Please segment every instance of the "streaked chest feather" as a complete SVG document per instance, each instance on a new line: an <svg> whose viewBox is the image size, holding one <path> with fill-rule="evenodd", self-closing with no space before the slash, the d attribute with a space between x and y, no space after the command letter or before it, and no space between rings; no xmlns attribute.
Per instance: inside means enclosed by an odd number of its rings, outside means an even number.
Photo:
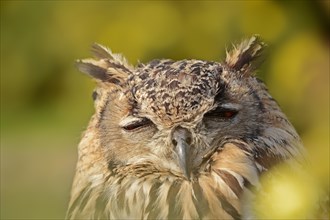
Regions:
<svg viewBox="0 0 330 220"><path fill-rule="evenodd" d="M97 178L88 185L76 200L77 208L73 213L77 217L85 217L89 215L91 219L100 219L104 218L113 219L171 219L175 218L180 219L240 219L242 216L241 198L244 193L251 193L249 187L257 185L258 179L258 170L245 154L241 153L237 155L236 159L231 161L230 155L235 152L237 153L238 149L231 146L220 153L229 155L225 156L215 155L214 161L210 161L211 165L203 172L190 181L187 180L169 171L160 171L155 169L152 164L138 165L127 166L115 169L113 174L109 176L103 176L104 182L100 182ZM230 169L230 163L236 163L236 168ZM94 197L90 195L98 195Z"/></svg>

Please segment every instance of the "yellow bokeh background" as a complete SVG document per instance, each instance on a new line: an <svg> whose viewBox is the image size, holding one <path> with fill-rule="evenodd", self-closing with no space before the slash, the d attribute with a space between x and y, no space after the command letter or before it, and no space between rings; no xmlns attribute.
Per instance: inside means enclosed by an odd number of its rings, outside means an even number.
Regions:
<svg viewBox="0 0 330 220"><path fill-rule="evenodd" d="M41 219L62 219L65 213L77 157L76 147L93 111L91 95L94 85L92 81L74 68L74 59L90 57L89 48L94 41L109 46L115 52L122 53L134 64L156 58L186 59L191 58L220 61L225 58L225 48L230 48L231 44L257 33L269 44L269 55L267 60L259 70L257 75L266 82L273 97L277 100L300 135L308 152L310 164L308 172L313 180L308 186L329 192L329 9L329 1L74 1L19 1L1 1L1 215L1 219L16 219L20 218ZM302 190L299 178L284 178L278 184L268 183L270 194L274 192L274 200L265 201L265 204L273 204L277 212L262 214L262 218L291 218L299 218L296 212L309 206L310 195L314 196L314 190ZM291 206L280 206L283 200L292 201ZM301 205L292 205L295 201L301 201Z"/></svg>

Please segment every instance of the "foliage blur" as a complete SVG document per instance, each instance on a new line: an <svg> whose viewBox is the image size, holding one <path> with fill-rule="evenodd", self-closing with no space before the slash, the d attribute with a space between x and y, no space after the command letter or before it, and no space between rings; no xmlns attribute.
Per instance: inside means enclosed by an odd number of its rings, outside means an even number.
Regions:
<svg viewBox="0 0 330 220"><path fill-rule="evenodd" d="M273 205L274 209L260 218L300 218L301 212L310 206L310 194L314 195L313 190L306 190L300 187L322 188L329 194L329 5L329 1L71 1L1 1L1 219L16 219L20 218L41 219L59 219L64 218L77 157L76 148L81 134L94 110L91 95L94 83L74 68L74 59L90 57L89 48L94 41L108 46L115 52L122 53L134 64L155 58L223 60L225 55L225 48L230 48L231 44L254 34L260 34L270 46L270 55L258 73L259 77L264 80L301 136L309 154L310 166L309 170L313 180L312 186L300 179L287 178L275 184L269 183L269 191L277 197L264 203Z"/></svg>

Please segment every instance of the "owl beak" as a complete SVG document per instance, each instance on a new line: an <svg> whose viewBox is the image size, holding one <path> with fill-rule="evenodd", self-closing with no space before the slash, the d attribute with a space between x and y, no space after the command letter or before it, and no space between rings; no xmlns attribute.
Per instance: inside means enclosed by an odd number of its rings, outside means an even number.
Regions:
<svg viewBox="0 0 330 220"><path fill-rule="evenodd" d="M172 142L173 146L178 158L178 163L181 170L183 174L188 180L190 179L191 169L190 147L192 140L192 136L190 132L186 129L181 127L178 127L174 129L172 136Z"/></svg>

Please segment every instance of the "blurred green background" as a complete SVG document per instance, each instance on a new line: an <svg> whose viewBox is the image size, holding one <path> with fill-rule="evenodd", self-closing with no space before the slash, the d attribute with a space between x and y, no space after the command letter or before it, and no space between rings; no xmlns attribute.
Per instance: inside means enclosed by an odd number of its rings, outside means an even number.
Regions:
<svg viewBox="0 0 330 220"><path fill-rule="evenodd" d="M312 164L311 172L318 184L328 190L329 184L329 1L152 1L1 1L1 219L59 219L64 218L77 156L76 147L93 111L91 95L94 83L74 68L74 59L90 57L89 48L94 41L108 46L115 52L122 53L134 64L156 58L168 58L177 59L192 58L212 60L223 60L225 56L225 48L230 48L231 44L254 34L260 34L270 45L270 55L258 74L267 84L271 93L278 101L300 134L309 153Z"/></svg>

